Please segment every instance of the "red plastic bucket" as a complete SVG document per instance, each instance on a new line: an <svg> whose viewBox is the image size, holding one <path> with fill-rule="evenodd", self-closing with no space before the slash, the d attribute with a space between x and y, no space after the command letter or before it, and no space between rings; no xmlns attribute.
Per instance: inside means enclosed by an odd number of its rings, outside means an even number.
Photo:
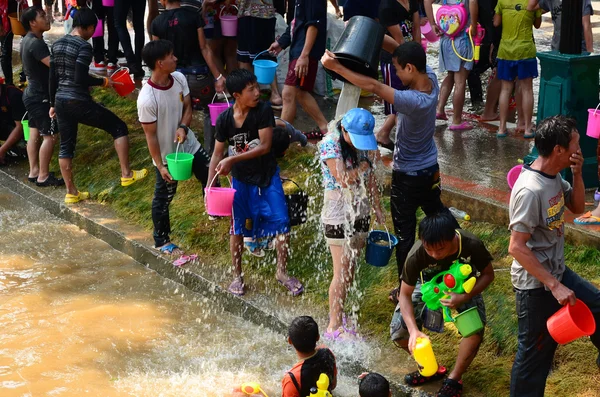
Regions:
<svg viewBox="0 0 600 397"><path fill-rule="evenodd" d="M596 139L600 139L600 111L597 110L600 104L594 109L588 109L588 119L586 135L592 138Z"/></svg>
<svg viewBox="0 0 600 397"><path fill-rule="evenodd" d="M228 102L227 96L225 94L226 103L214 103L217 94L216 92L210 105L209 103L208 105L211 121L211 126L215 126L219 115L224 111L233 105Z"/></svg>
<svg viewBox="0 0 600 397"><path fill-rule="evenodd" d="M226 7L222 7L219 18L221 25L221 32L223 36L228 37L233 37L237 36L238 19L238 15L224 15L222 14ZM233 6L237 11L237 7Z"/></svg>
<svg viewBox="0 0 600 397"><path fill-rule="evenodd" d="M110 78L114 82L118 82L123 84L116 84L113 86L116 92L121 96L126 96L130 94L135 88L134 82L131 78L128 68L120 68L112 74Z"/></svg>
<svg viewBox="0 0 600 397"><path fill-rule="evenodd" d="M103 20L99 18L93 36L92 34L92 38L103 37L104 35L104 29Z"/></svg>
<svg viewBox="0 0 600 397"><path fill-rule="evenodd" d="M560 344L567 344L583 336L589 336L595 333L596 327L594 316L588 307L581 300L577 299L575 305L567 304L559 310L547 320L547 327L550 334L555 341Z"/></svg>
<svg viewBox="0 0 600 397"><path fill-rule="evenodd" d="M507 181L508 185L511 190L516 182L522 170L523 166L523 165L520 164L515 166L507 173Z"/></svg>
<svg viewBox="0 0 600 397"><path fill-rule="evenodd" d="M440 39L432 28L428 21L425 24L421 26L421 32L428 42L432 42L430 43L436 42Z"/></svg>
<svg viewBox="0 0 600 397"><path fill-rule="evenodd" d="M204 189L206 198L206 210L209 215L214 216L232 216L233 210L233 201L236 190L232 188L209 187ZM212 186L218 174L216 174L209 186ZM229 180L230 186L231 184L231 180Z"/></svg>

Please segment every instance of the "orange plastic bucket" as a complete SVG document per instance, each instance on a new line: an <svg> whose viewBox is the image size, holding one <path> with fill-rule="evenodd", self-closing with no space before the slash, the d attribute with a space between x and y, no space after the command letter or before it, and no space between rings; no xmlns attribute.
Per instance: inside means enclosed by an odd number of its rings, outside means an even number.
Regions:
<svg viewBox="0 0 600 397"><path fill-rule="evenodd" d="M8 16L10 21L11 27L11 29L14 35L26 36L26 31L21 22L20 21L20 14L19 9L17 13L10 13Z"/></svg>
<svg viewBox="0 0 600 397"><path fill-rule="evenodd" d="M567 344L583 336L589 336L595 333L596 327L594 316L588 307L578 298L575 305L567 304L559 310L547 320L547 327L550 334L555 341L560 344Z"/></svg>
<svg viewBox="0 0 600 397"><path fill-rule="evenodd" d="M116 84L113 86L116 92L121 96L126 96L130 94L135 88L134 82L131 78L128 68L120 68L112 74L110 78L114 82L118 82L123 84Z"/></svg>

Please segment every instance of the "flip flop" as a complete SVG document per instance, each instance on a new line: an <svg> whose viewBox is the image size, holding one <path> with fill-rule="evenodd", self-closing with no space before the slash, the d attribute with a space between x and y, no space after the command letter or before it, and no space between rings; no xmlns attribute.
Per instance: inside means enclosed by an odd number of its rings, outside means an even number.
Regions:
<svg viewBox="0 0 600 397"><path fill-rule="evenodd" d="M436 113L436 120L438 120L447 121L448 119L447 115L444 113Z"/></svg>
<svg viewBox="0 0 600 397"><path fill-rule="evenodd" d="M464 120L461 124L457 125L450 125L448 128L449 130L454 131L462 131L471 130L473 127L469 122L465 121Z"/></svg>
<svg viewBox="0 0 600 397"><path fill-rule="evenodd" d="M337 341L341 340L341 336L344 332L342 328L340 327L339 329L332 331L326 331L323 335L324 338L333 341Z"/></svg>
<svg viewBox="0 0 600 397"><path fill-rule="evenodd" d="M245 286L241 277L238 277L230 284L227 291L236 296L243 296L245 293Z"/></svg>
<svg viewBox="0 0 600 397"><path fill-rule="evenodd" d="M496 137L499 138L504 138L508 136L508 133L507 132L501 133L497 132L499 133L496 133Z"/></svg>
<svg viewBox="0 0 600 397"><path fill-rule="evenodd" d="M148 173L149 172L145 169L141 169L143 170L133 170L132 173L132 177L121 177L121 185L125 187L125 186L129 186L137 181L142 179L146 177Z"/></svg>
<svg viewBox="0 0 600 397"><path fill-rule="evenodd" d="M260 243L259 243L252 241L248 241L243 243L247 251L252 255L256 257L261 258L265 256L265 253L262 248Z"/></svg>
<svg viewBox="0 0 600 397"><path fill-rule="evenodd" d="M191 254L193 255L183 255L178 259L173 262L173 265L177 267L180 267L184 265L189 262L193 261L197 259L197 255L195 254Z"/></svg>
<svg viewBox="0 0 600 397"><path fill-rule="evenodd" d="M89 192L83 192L79 191L77 195L67 194L65 196L65 200L64 198L65 203L70 204L78 203L79 202L84 200L89 199L90 195Z"/></svg>
<svg viewBox="0 0 600 397"><path fill-rule="evenodd" d="M181 251L181 250L178 246L172 243L169 243L159 248L155 247L154 248L158 250L161 254L168 255L172 255L176 249Z"/></svg>
<svg viewBox="0 0 600 397"><path fill-rule="evenodd" d="M291 292L294 297L299 295L304 292L304 288L300 281L294 277L289 277L287 281L285 282L280 281L282 280L277 280L278 282Z"/></svg>
<svg viewBox="0 0 600 397"><path fill-rule="evenodd" d="M535 130L533 129L532 128L529 132L525 133L523 137L526 139L531 139L535 137Z"/></svg>
<svg viewBox="0 0 600 397"><path fill-rule="evenodd" d="M575 224L584 225L600 225L600 217L593 216L591 211L588 211L583 215L575 219L574 222ZM588 221L584 221L584 219L592 219L592 221L586 222Z"/></svg>

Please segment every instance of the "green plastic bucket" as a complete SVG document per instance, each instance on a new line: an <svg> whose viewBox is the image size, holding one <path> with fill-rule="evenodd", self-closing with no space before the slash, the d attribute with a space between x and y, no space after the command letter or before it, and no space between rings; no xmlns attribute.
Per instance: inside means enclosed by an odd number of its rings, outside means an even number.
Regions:
<svg viewBox="0 0 600 397"><path fill-rule="evenodd" d="M480 332L484 327L476 307L474 307L465 311L458 315L454 318L455 324L458 330L463 337L464 338L474 335Z"/></svg>
<svg viewBox="0 0 600 397"><path fill-rule="evenodd" d="M28 120L24 120L20 123L22 123L24 136L24 140L27 141L29 140L30 136L30 130L28 122Z"/></svg>
<svg viewBox="0 0 600 397"><path fill-rule="evenodd" d="M192 166L194 158L193 154L183 153L171 153L166 156L167 163L169 172L174 180L181 181L187 180L191 178L192 172Z"/></svg>

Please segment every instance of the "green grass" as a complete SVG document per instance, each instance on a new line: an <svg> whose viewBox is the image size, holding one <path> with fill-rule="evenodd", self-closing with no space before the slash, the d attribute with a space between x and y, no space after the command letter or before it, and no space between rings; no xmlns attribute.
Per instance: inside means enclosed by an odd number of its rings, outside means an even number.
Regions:
<svg viewBox="0 0 600 397"><path fill-rule="evenodd" d="M93 198L113 208L118 215L148 230L152 230L151 205L155 177L134 102L103 90L95 90L94 95L96 99L117 113L130 127L130 155L133 168L148 168L151 172L148 178L124 189L119 183L120 170L111 137L104 132L87 127L80 126L74 167L76 186L90 191ZM496 396L507 396L511 368L516 348L517 323L509 269L512 261L507 252L509 235L505 227L485 223L471 222L462 224L483 240L495 259L496 279L484 293L488 319L485 339L478 355L464 379L467 395ZM309 222L292 230L289 272L305 282L307 294L316 305L326 309L329 283L332 275L330 255L319 227L319 216L322 200L320 169L313 150L308 148L291 147L280 164L282 175L291 177L310 194ZM199 183L193 180L179 184L177 194L170 208L173 240L224 270L229 269L228 235L228 219L209 221L205 214ZM386 268L373 268L361 262L355 284L347 303L347 308L357 308L363 332L371 338L381 341L384 347L393 348L389 340L389 324L393 308L387 300L388 293L397 283L395 258ZM546 396L599 396L600 374L595 365L596 351L588 340L579 340L565 347L560 347L556 355L556 366L548 380ZM596 285L600 284L600 253L593 248L566 246L566 258L569 266ZM448 366L453 366L459 341L456 331L448 327L445 333L432 335L435 351L439 361ZM244 264L247 273L258 279L273 273L274 265L251 257ZM193 127L201 138L200 124L196 121ZM384 198L384 204L389 211L389 198ZM388 228L393 227L388 216Z"/></svg>

